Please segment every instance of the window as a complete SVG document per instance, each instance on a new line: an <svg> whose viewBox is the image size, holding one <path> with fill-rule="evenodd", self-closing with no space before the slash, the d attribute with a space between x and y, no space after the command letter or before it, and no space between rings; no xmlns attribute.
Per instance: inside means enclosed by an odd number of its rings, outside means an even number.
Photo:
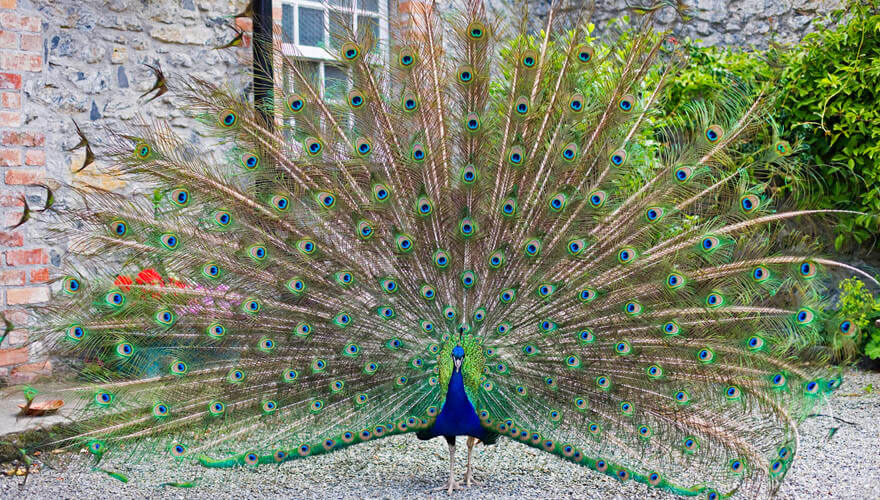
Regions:
<svg viewBox="0 0 880 500"><path fill-rule="evenodd" d="M338 47L338 38L348 30L356 32L371 31L378 42L376 50L386 51L388 44L388 0L327 0L323 2L314 0L287 0L282 5L282 45L285 55L292 56L309 62L309 68L314 70L315 81L319 82L321 86L320 91L330 98L341 98L347 90L347 78L344 68L332 64L335 60ZM290 68L285 68L284 83L286 89L290 89L295 79L287 74Z"/></svg>

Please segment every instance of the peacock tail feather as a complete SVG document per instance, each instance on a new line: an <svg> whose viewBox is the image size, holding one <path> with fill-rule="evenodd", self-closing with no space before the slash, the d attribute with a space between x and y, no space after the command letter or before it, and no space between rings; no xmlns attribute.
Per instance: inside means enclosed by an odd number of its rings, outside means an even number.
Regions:
<svg viewBox="0 0 880 500"><path fill-rule="evenodd" d="M777 489L798 450L797 425L842 382L827 359L853 351L859 336L852 321L823 312L823 295L831 270L860 271L816 255L816 245L790 224L820 211L779 211L768 194L766 173L792 168L791 146L767 133L766 102L734 86L716 101L692 103L658 130L654 125L663 84L687 60L678 46L651 30L649 9L634 30L604 45L592 36L588 9L569 11L565 22L557 4L538 33L489 17L478 0L447 16L432 9L414 11L408 22L420 29L396 30L390 47L379 47L372 33L350 32L336 46L350 89L339 98L324 96L302 63L290 58L292 89L277 88L268 109L256 110L232 88L197 78L167 80L169 89L215 141L203 147L175 134L166 122L147 122L107 138L110 162L144 191L132 196L80 190L81 200L43 214L69 239L68 271L58 279L53 303L33 312L55 355L86 362L79 391L85 396L74 423L53 437L57 445L86 446L99 460L124 446L216 467L280 463L392 435L428 429L441 410L453 368L450 353L459 344L466 352L462 370L466 391L485 429L619 479L638 481L682 495L715 497ZM644 141L649 129L658 140L658 155ZM261 110L278 119L267 124Z"/></svg>

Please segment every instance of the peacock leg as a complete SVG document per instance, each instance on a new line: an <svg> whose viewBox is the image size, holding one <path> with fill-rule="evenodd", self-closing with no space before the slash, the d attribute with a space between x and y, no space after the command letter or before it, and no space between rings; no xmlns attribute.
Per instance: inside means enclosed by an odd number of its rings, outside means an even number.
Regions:
<svg viewBox="0 0 880 500"><path fill-rule="evenodd" d="M435 489L432 491L441 491L445 489L451 495L454 489L460 489L459 484L455 481L454 474L454 468L455 458L454 454L455 448L455 436L446 438L448 444L450 455L450 471L449 478L446 485Z"/></svg>
<svg viewBox="0 0 880 500"><path fill-rule="evenodd" d="M469 436L467 440L468 453L467 468L465 479L466 487L470 487L472 485L479 485L479 483L473 480L472 467L472 452L474 447L479 441L478 439L473 437Z"/></svg>

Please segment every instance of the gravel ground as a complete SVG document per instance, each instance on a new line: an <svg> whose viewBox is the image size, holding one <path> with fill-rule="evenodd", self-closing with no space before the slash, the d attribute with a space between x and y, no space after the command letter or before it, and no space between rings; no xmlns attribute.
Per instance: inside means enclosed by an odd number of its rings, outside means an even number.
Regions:
<svg viewBox="0 0 880 500"><path fill-rule="evenodd" d="M169 469L167 461L143 462L117 470L131 478L127 485L100 473L89 472L85 460L75 459L71 467L61 472L46 468L29 477L25 488L19 488L23 478L0 476L0 498L32 499L63 498L161 498L165 499L204 498L445 498L446 492L429 491L445 483L448 460L445 442L440 439L422 443L411 436L396 436L327 455L286 463L279 467L265 466L255 469L208 469L188 464ZM854 371L847 376L838 396L823 412L852 423L824 417L811 418L802 427L801 451L778 496L785 500L818 499L880 499L880 374ZM507 440L501 440L497 446L476 448L476 480L482 484L452 494L458 499L487 498L671 499L675 497L631 481L624 483ZM186 481L199 478L196 488L181 489L157 486L165 481ZM459 475L463 477L466 455L462 445L457 455ZM832 440L827 439L831 427L840 427ZM865 390L872 383L876 393Z"/></svg>

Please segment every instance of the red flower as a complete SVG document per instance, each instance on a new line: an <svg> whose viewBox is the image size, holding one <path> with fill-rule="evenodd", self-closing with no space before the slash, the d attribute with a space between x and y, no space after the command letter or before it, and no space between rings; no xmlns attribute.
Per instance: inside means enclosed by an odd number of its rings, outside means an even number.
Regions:
<svg viewBox="0 0 880 500"><path fill-rule="evenodd" d="M128 292L130 289L133 282L128 276L122 275L118 275L114 283L122 292Z"/></svg>
<svg viewBox="0 0 880 500"><path fill-rule="evenodd" d="M147 268L138 273L136 280L138 284L143 285L155 285L164 286L164 282L160 274L152 268Z"/></svg>

